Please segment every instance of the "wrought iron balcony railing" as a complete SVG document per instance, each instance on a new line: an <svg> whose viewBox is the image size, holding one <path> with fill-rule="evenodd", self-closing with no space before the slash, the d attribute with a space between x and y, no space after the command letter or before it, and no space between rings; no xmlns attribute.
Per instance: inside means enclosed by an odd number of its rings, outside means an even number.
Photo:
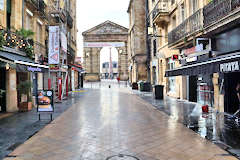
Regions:
<svg viewBox="0 0 240 160"><path fill-rule="evenodd" d="M178 26L170 32L168 34L168 41L169 45L170 45L174 44L180 40L185 38L189 36L202 30L203 30L203 9L200 9L184 21Z"/></svg>
<svg viewBox="0 0 240 160"><path fill-rule="evenodd" d="M158 16L159 14L164 13L168 13L169 9L168 11L168 0L159 0L156 4L152 12L152 19L155 20Z"/></svg>
<svg viewBox="0 0 240 160"><path fill-rule="evenodd" d="M203 8L204 22L204 27L207 27L217 21L229 14L232 11L239 7L240 7L240 0L212 0L210 3Z"/></svg>
<svg viewBox="0 0 240 160"><path fill-rule="evenodd" d="M39 12L43 15L45 16L45 15L46 11L45 13L46 5L44 1L45 0L26 0L26 2L31 3L37 10Z"/></svg>

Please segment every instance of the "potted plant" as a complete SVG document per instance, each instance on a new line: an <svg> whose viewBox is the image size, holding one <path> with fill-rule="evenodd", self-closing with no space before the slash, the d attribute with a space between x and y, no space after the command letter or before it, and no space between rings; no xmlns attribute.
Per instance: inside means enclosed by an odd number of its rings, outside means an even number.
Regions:
<svg viewBox="0 0 240 160"><path fill-rule="evenodd" d="M19 99L21 99L18 107L20 112L28 111L32 110L32 96L31 91L32 85L31 81L23 81L19 83L17 87L18 92L21 98Z"/></svg>
<svg viewBox="0 0 240 160"><path fill-rule="evenodd" d="M27 54L26 55L26 56L32 59L34 58L33 55L34 55L34 51L33 47L34 43L32 37L34 36L34 32L32 30L20 29L21 30L17 30L16 33L18 36L22 38L23 39L18 42L20 42L19 45L19 49Z"/></svg>

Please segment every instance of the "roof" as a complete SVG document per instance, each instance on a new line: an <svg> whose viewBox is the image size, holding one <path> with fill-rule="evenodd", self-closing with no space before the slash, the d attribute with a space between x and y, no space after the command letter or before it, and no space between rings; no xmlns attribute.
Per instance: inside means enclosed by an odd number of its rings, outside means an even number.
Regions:
<svg viewBox="0 0 240 160"><path fill-rule="evenodd" d="M108 20L90 29L83 32L82 35L91 34L91 33L95 34L94 30L95 31L97 32L102 28L103 28L107 26L111 26L117 29L118 29L119 32L118 33L124 32L128 33L128 28L125 27L111 21ZM116 34L115 32L114 34Z"/></svg>

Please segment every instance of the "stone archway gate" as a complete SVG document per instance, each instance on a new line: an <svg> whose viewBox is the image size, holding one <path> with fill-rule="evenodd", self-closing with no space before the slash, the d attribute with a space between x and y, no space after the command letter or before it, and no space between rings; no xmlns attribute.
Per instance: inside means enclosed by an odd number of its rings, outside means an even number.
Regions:
<svg viewBox="0 0 240 160"><path fill-rule="evenodd" d="M99 81L100 79L100 52L103 47L114 47L117 49L118 53L118 71L120 78L120 80L127 80L128 78L128 60L127 47L128 33L128 29L122 26L117 24L110 21L107 21L90 29L82 33L83 37L84 48L83 49L83 58L84 60L83 65L86 72L85 79L85 80L90 81Z"/></svg>

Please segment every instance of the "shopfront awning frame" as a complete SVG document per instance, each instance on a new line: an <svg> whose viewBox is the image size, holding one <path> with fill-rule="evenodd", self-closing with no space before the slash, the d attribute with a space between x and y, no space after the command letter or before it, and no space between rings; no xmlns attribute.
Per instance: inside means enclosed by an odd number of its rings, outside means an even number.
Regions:
<svg viewBox="0 0 240 160"><path fill-rule="evenodd" d="M49 66L43 65L36 63L32 60L28 58L21 55L15 54L17 53L13 53L2 51L0 51L0 61L2 61L6 63L20 65L30 66L32 67L41 68L47 70L45 69L49 69Z"/></svg>
<svg viewBox="0 0 240 160"><path fill-rule="evenodd" d="M220 72L219 70L219 66L217 64L221 62L223 63L226 62L236 59L240 59L240 52L236 52L238 53L233 53L228 55L216 57L206 61L197 63L184 66L175 69L167 70L166 69L165 77L178 76L196 75L202 74L206 74L206 73L210 74ZM192 70L190 71L188 73L188 70Z"/></svg>

